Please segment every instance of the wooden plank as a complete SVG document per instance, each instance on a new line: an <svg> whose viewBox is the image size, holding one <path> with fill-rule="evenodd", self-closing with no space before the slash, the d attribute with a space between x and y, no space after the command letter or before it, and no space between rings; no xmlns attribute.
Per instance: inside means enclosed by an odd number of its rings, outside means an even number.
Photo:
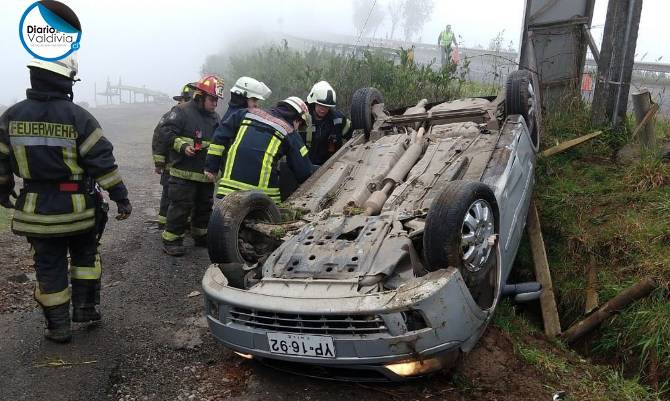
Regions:
<svg viewBox="0 0 670 401"><path fill-rule="evenodd" d="M598 284L597 279L597 271L598 271L596 258L592 255L591 255L589 264L587 268L587 283L586 287L585 310L585 314L588 314L598 307L599 303L597 288Z"/></svg>
<svg viewBox="0 0 670 401"><path fill-rule="evenodd" d="M557 309L551 276L543 240L539 218L534 200L531 200L528 217L527 226L527 231L529 236L535 271L536 279L542 286L542 293L540 300L545 334L551 337L556 336L561 334L560 320Z"/></svg>
<svg viewBox="0 0 670 401"><path fill-rule="evenodd" d="M604 304L596 311L581 321L571 326L562 336L565 341L569 343L573 342L594 329L609 317L618 312L631 303L637 300L647 296L657 287L656 281L652 278L645 278L622 292Z"/></svg>
<svg viewBox="0 0 670 401"><path fill-rule="evenodd" d="M593 56L593 59L597 65L600 59L600 50L599 50L595 40L592 35L588 24L584 24L583 27L584 33L587 39L588 39L588 43L589 49L590 49Z"/></svg>
<svg viewBox="0 0 670 401"><path fill-rule="evenodd" d="M602 134L602 131L595 131L595 132L570 140L566 141L544 151L539 155L542 157L547 157L555 155L563 152L571 148L594 138Z"/></svg>

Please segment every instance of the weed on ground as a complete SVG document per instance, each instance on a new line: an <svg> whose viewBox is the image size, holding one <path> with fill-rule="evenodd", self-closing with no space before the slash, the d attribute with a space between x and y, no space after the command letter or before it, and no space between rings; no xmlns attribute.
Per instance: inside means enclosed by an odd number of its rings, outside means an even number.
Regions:
<svg viewBox="0 0 670 401"><path fill-rule="evenodd" d="M617 373L610 376L612 383L624 395L622 399L640 400L638 388L632 384L638 379L662 389L670 378L670 297L668 290L670 276L670 165L654 158L643 158L639 163L628 166L617 165L613 160L614 152L629 140L629 130L604 130L601 137L553 157L539 160L535 192L563 329L584 317L587 269L593 266L597 269L596 291L601 305L641 279L650 276L659 282L660 288L652 297L635 303L604 323L588 344L593 356L611 364ZM580 102L548 116L543 142L545 148L599 129L590 125L589 109ZM657 133L659 139L670 138L670 123L659 119ZM544 360L525 348L525 356L541 364ZM522 261L521 269L532 270L532 264Z"/></svg>

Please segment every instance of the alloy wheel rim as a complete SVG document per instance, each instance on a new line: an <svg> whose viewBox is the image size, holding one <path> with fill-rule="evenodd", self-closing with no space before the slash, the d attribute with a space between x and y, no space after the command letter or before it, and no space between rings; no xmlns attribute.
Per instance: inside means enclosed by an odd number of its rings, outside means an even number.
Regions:
<svg viewBox="0 0 670 401"><path fill-rule="evenodd" d="M491 206L486 200L478 199L470 205L463 221L461 232L461 247L464 265L467 270L471 272L477 272L481 270L487 261L490 255L494 245L490 243L489 239L494 233L495 228L493 211Z"/></svg>

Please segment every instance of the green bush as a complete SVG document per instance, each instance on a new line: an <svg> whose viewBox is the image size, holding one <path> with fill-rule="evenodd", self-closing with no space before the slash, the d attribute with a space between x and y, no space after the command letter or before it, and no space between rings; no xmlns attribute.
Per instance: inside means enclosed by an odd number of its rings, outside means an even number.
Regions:
<svg viewBox="0 0 670 401"><path fill-rule="evenodd" d="M247 53L217 54L208 57L203 67L203 73L214 73L223 77L229 88L239 76L250 76L266 83L273 90L272 97L262 106L267 107L279 100L293 95L305 98L312 85L321 80L327 80L337 92L338 108L348 114L353 93L361 87L374 86L384 95L386 107L390 109L397 107L411 105L424 98L430 101L449 100L466 95L466 91L480 95L489 94L494 89L465 83L464 72L468 68L457 70L456 65L448 65L439 69L432 65L416 65L409 59L407 50L401 49L397 51L399 57L390 58L388 54L378 51L366 50L356 54L346 53L335 53L329 50L312 48L309 52L296 50L284 45L263 47Z"/></svg>

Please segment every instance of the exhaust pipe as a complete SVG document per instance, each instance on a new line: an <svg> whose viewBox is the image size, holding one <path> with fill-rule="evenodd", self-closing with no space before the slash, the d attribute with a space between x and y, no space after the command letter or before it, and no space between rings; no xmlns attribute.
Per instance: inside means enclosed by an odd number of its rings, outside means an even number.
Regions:
<svg viewBox="0 0 670 401"><path fill-rule="evenodd" d="M419 130L414 141L401 157L396 165L392 169L387 176L382 182L383 188L373 193L367 200L364 205L365 209L365 215L374 215L379 214L384 205L394 188L403 181L412 168L420 158L423 151L424 143L423 136L426 129L422 126Z"/></svg>

